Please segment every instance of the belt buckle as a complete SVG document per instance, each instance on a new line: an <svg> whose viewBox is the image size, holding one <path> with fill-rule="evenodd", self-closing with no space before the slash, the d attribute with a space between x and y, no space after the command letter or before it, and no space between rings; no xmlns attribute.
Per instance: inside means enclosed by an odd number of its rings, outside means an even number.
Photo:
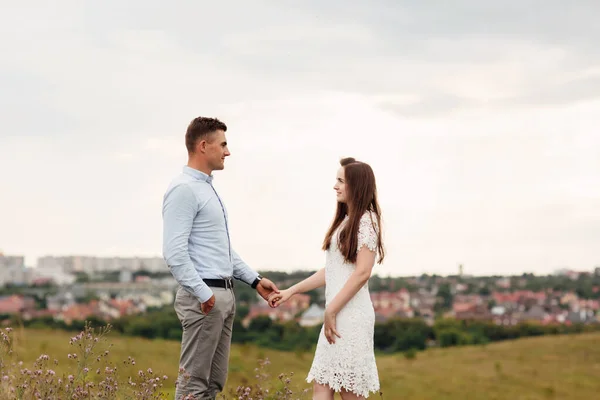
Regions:
<svg viewBox="0 0 600 400"><path fill-rule="evenodd" d="M231 278L226 278L225 281L225 288L227 289L231 289L233 286L233 279Z"/></svg>

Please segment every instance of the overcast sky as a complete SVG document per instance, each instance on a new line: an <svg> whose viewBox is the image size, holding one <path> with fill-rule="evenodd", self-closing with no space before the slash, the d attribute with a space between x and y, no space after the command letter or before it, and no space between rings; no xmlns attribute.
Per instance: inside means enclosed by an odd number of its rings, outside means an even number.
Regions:
<svg viewBox="0 0 600 400"><path fill-rule="evenodd" d="M587 271L600 264L600 12L600 2L554 0L493 2L476 0L438 1L226 1L209 3L193 1L77 1L2 2L0 33L0 247L6 254L24 254L32 267L42 255L161 256L162 236L161 203L166 186L187 161L184 143L185 126L196 116L215 116L227 123L231 153L224 171L215 172L215 183L230 212L233 246L254 269L317 269L325 264L320 244L333 215L335 200L333 188L339 158L350 155L371 164L378 180L388 258L376 271L383 274L455 273L460 262L473 274L549 273L562 266Z"/></svg>

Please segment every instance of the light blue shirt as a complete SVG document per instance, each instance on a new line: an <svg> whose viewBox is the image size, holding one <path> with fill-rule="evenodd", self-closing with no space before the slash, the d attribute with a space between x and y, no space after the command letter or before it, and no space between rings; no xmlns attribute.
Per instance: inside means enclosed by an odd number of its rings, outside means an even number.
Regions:
<svg viewBox="0 0 600 400"><path fill-rule="evenodd" d="M237 254L231 246L228 217L226 208L212 185L213 177L195 169L185 166L182 173L171 182L163 198L163 256L175 279L180 285L198 298L200 302L205 302L214 294L202 279L221 279L233 277L250 285L259 276Z"/></svg>

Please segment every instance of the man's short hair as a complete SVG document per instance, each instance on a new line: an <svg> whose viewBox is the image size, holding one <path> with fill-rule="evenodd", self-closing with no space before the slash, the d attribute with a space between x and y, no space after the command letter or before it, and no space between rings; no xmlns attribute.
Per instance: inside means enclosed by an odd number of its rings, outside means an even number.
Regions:
<svg viewBox="0 0 600 400"><path fill-rule="evenodd" d="M192 153L198 140L205 140L210 135L218 130L227 131L227 126L221 121L215 118L202 117L198 117L192 120L188 126L185 137L186 146L189 153Z"/></svg>

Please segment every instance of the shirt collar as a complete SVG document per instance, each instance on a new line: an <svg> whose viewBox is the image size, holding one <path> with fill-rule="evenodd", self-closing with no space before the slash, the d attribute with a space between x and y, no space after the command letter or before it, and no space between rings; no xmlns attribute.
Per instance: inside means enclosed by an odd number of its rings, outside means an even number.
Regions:
<svg viewBox="0 0 600 400"><path fill-rule="evenodd" d="M204 181L210 183L212 183L213 177L212 175L208 175L205 173L196 169L192 168L188 166L184 166L183 169L183 173L184 173L198 180Z"/></svg>

